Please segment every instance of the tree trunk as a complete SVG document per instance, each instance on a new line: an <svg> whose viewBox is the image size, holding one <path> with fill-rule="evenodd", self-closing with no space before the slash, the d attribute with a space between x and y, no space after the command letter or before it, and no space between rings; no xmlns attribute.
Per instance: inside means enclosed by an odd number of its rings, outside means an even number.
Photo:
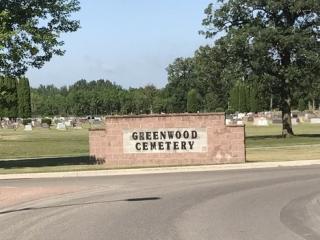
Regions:
<svg viewBox="0 0 320 240"><path fill-rule="evenodd" d="M273 94L271 94L270 101L270 111L273 111Z"/></svg>
<svg viewBox="0 0 320 240"><path fill-rule="evenodd" d="M282 136L285 137L288 135L294 135L293 128L292 130L291 113L291 99L289 96L287 99L281 100L283 101L282 106Z"/></svg>
<svg viewBox="0 0 320 240"><path fill-rule="evenodd" d="M281 90L282 120L282 136L285 137L294 135L292 127L291 114L291 101L292 97L289 80L283 75L282 77L281 86ZM283 68L287 71L291 63L291 49L285 48L282 53L281 56L281 62L283 66ZM289 12L287 12L286 18L290 20ZM289 9L284 9L287 10Z"/></svg>

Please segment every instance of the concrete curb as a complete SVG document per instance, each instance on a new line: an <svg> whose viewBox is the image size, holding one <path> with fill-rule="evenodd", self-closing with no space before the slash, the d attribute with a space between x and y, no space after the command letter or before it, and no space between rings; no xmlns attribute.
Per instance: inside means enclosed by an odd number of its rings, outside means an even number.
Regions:
<svg viewBox="0 0 320 240"><path fill-rule="evenodd" d="M77 177L109 176L126 175L149 174L172 173L198 172L213 171L217 171L255 169L269 168L288 167L296 167L303 166L320 165L320 160L300 160L298 161L275 162L255 163L234 164L214 165L194 166L172 167L145 168L135 169L122 169L108 170L86 171L63 172L45 173L36 173L14 174L4 174L0 175L0 180L18 179L37 178L54 178Z"/></svg>

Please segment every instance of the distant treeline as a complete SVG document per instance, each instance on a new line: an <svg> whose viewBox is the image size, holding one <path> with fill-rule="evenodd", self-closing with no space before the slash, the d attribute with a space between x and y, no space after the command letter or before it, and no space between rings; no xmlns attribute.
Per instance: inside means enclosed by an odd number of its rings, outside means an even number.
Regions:
<svg viewBox="0 0 320 240"><path fill-rule="evenodd" d="M74 116L128 114L170 113L193 112L256 112L277 109L279 104L279 99L261 86L257 84L246 84L241 81L232 82L222 81L209 75L207 79L199 76L199 72L193 63L194 59L189 58L185 59L179 58L167 68L168 74L168 84L163 88L159 89L152 85L139 88L132 88L126 89L108 80L101 80L91 81L81 80L68 87L64 86L59 88L53 85L41 86L29 89L29 80L24 77L19 78L5 77L0 78L0 117L23 118L46 116ZM309 99L296 98L293 102L294 109L305 110Z"/></svg>
<svg viewBox="0 0 320 240"><path fill-rule="evenodd" d="M33 116L53 116L57 115L66 116L106 115L117 114L139 114L162 113L195 112L208 112L217 111L221 112L227 110L228 106L228 93L217 97L214 92L203 92L200 88L193 84L189 84L187 80L174 81L169 83L166 87L159 89L152 85L148 85L140 88L132 88L126 89L108 80L101 79L96 81L91 81L81 80L70 86L58 88L53 85L45 86L41 85L37 88L31 88L31 94L32 112Z"/></svg>
<svg viewBox="0 0 320 240"><path fill-rule="evenodd" d="M268 85L255 81L246 82L234 76L224 67L223 58L218 58L213 47L206 46L199 49L192 58L179 58L167 67L168 77L168 84L163 88L157 88L151 84L144 87L126 89L108 80L101 79L94 81L81 80L68 87L57 88L53 85L41 86L31 89L32 116L52 116L56 115L67 116L105 115L118 114L138 114L161 113L206 112L251 112L268 111L272 109L280 109L280 95L272 93ZM311 96L297 90L292 101L293 109L305 110L308 105L316 107L319 100L319 96Z"/></svg>
<svg viewBox="0 0 320 240"><path fill-rule="evenodd" d="M239 112L256 112L270 109L270 103L276 107L277 99L265 93L261 91L257 85L246 85L240 82L236 83L232 88L223 90L219 89L213 90L207 87L204 87L202 83L198 85L194 82L181 79L177 81L171 81L163 88L159 89L152 85L148 85L140 88L132 88L126 89L108 80L101 79L96 81L91 81L81 80L70 86L58 88L53 85L41 85L37 88L31 88L31 107L33 116L84 116L91 115L132 114L169 113L192 112L221 112L225 111L230 113Z"/></svg>

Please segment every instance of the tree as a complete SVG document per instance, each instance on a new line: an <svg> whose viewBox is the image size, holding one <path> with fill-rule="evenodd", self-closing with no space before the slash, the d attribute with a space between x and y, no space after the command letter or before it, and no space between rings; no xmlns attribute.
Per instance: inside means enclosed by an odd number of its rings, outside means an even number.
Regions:
<svg viewBox="0 0 320 240"><path fill-rule="evenodd" d="M208 38L218 37L217 33L225 33L215 44L225 43L228 47L229 63L241 68L245 76L245 80L249 81L253 79L261 84L266 85L271 89L272 94L279 96L280 101L279 106L282 112L282 132L283 136L294 135L291 120L291 109L293 93L299 91L305 91L306 80L306 76L311 74L318 76L320 72L320 6L318 1L294 0L271 0L267 1L259 0L220 0L221 5L214 11L212 3L205 9L206 17L203 21L203 24L206 29L200 32Z"/></svg>
<svg viewBox="0 0 320 240"><path fill-rule="evenodd" d="M31 116L31 101L30 90L29 81L26 77L22 77L18 79L17 91L18 101L18 111L19 117L24 118L30 118Z"/></svg>
<svg viewBox="0 0 320 240"><path fill-rule="evenodd" d="M196 89L192 89L188 92L187 99L187 111L190 113L195 113L199 111L200 109L200 97L198 91Z"/></svg>
<svg viewBox="0 0 320 240"><path fill-rule="evenodd" d="M13 77L8 77L0 76L0 118L7 117L13 119L17 118L18 114L18 110L17 105L18 107L17 90L17 79Z"/></svg>
<svg viewBox="0 0 320 240"><path fill-rule="evenodd" d="M233 109L236 111L244 113L245 112L249 112L250 110L249 90L249 88L245 83L238 81L235 85L231 90L230 93L230 97L229 101L231 109Z"/></svg>
<svg viewBox="0 0 320 240"><path fill-rule="evenodd" d="M249 95L248 99L249 97L249 106L250 112L258 112L259 110L260 105L258 99L258 93L257 84L252 84L250 87Z"/></svg>
<svg viewBox="0 0 320 240"><path fill-rule="evenodd" d="M217 108L221 108L220 105L221 100L217 98L219 97L213 92L210 92L205 95L205 110L208 112L214 112Z"/></svg>
<svg viewBox="0 0 320 240"><path fill-rule="evenodd" d="M230 74L229 64L227 66L227 59L225 55L225 50L224 46L218 45L213 47L207 46L203 46L198 49L195 53L194 59L195 67L196 79L195 86L199 92L200 96L205 96L206 106L206 111L214 111L218 108L227 108L228 104L228 95L225 93L229 93L233 82L238 77Z"/></svg>
<svg viewBox="0 0 320 240"><path fill-rule="evenodd" d="M195 88L196 82L196 78L194 60L193 58L177 58L173 63L169 65L167 69L168 75L168 83L166 88L172 100L174 99L175 102L172 107L174 112L187 112L187 96L189 91L193 88Z"/></svg>
<svg viewBox="0 0 320 240"><path fill-rule="evenodd" d="M60 48L64 43L59 38L62 33L73 32L79 28L79 21L71 20L70 14L79 10L80 8L78 0L31 0L25 1L10 0L6 1L0 1L0 74L5 75L14 75L19 76L24 74L30 66L40 68L55 55L63 55L65 52Z"/></svg>

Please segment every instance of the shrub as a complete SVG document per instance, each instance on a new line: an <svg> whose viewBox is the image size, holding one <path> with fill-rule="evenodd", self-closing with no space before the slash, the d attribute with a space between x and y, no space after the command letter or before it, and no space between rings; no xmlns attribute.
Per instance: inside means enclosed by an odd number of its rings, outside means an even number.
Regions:
<svg viewBox="0 0 320 240"><path fill-rule="evenodd" d="M31 124L32 120L30 119L23 119L22 124L25 125Z"/></svg>
<svg viewBox="0 0 320 240"><path fill-rule="evenodd" d="M52 123L52 120L48 118L43 118L45 119L41 119L41 123L44 124L44 123L48 124L49 127Z"/></svg>
<svg viewBox="0 0 320 240"><path fill-rule="evenodd" d="M234 114L235 112L235 110L231 108L229 109L227 109L226 112L227 115Z"/></svg>
<svg viewBox="0 0 320 240"><path fill-rule="evenodd" d="M215 112L224 112L224 108L220 107L219 107L215 109Z"/></svg>

